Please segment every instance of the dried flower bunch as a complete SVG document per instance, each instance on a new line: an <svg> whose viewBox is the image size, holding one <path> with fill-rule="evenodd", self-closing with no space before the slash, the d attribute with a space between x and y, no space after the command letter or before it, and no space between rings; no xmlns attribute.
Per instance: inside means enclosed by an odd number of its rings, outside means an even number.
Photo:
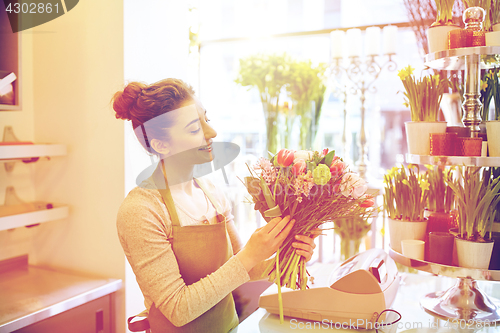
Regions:
<svg viewBox="0 0 500 333"><path fill-rule="evenodd" d="M249 168L251 176L245 178L245 184L255 206L267 221L274 217L290 215L295 221L293 228L283 243L266 272L269 276L270 281L276 282L280 291L281 286L286 286L292 289L305 289L308 281L304 258L296 254L292 244L296 235L313 236L313 231L326 222L335 220L342 217L368 217L375 211L373 198L366 194L367 187L366 182L355 173L348 170L347 166L340 157L336 156L334 151L328 152L328 148L321 152L300 150L296 151L283 149L270 159L260 158L258 162L253 168Z"/></svg>
<svg viewBox="0 0 500 333"><path fill-rule="evenodd" d="M410 164L407 169L403 166L399 168L394 166L384 177L385 188L384 189L384 208L390 218L405 221L424 221L423 213L427 202L427 198L429 191L429 184L425 176L420 174L418 165Z"/></svg>
<svg viewBox="0 0 500 333"><path fill-rule="evenodd" d="M449 87L449 80L446 78L441 78L438 74L425 76L418 80L417 81L413 75L414 68L407 66L398 72L398 75L403 83L406 91L404 92L405 100L404 106L410 107L412 121L430 121L434 122L438 120L440 105L443 93L447 92Z"/></svg>

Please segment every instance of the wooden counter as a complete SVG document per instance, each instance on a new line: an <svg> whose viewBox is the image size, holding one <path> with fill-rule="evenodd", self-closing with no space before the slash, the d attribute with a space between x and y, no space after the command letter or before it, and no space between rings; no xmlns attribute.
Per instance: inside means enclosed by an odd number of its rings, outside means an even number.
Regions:
<svg viewBox="0 0 500 333"><path fill-rule="evenodd" d="M118 279L100 279L61 272L47 268L31 266L24 266L0 271L0 333L13 331L26 332L38 331L42 328L56 327L60 325L67 313L72 312L71 320L77 319L78 326L85 326L80 315L88 317L88 326L93 328L91 332L114 332L114 300L113 293L122 288L122 281ZM91 302L95 302L96 310L88 306ZM80 330L76 328L71 332L79 332ZM51 318L57 318L51 322Z"/></svg>

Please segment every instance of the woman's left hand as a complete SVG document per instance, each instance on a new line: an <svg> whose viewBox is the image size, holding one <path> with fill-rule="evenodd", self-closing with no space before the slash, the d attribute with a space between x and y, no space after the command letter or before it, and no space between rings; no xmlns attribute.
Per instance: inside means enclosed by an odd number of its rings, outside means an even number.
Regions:
<svg viewBox="0 0 500 333"><path fill-rule="evenodd" d="M316 244L314 243L314 239L319 236L322 232L321 228L316 228L311 231L312 235L310 236L296 235L295 238L297 241L293 242L292 245L296 250L296 253L303 256L306 260L306 262L310 261L312 257Z"/></svg>

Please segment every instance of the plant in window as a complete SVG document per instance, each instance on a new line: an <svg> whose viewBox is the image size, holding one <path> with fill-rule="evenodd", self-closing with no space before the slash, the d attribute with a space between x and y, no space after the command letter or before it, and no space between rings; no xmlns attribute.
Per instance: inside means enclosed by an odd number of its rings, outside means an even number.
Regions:
<svg viewBox="0 0 500 333"><path fill-rule="evenodd" d="M313 66L311 61L302 61L296 60L291 62L290 67L290 79L286 87L288 93L293 102L294 114L300 117L300 149L311 149L315 139L319 125L319 121L326 88L326 80L325 71L327 67L325 63L321 63L317 66Z"/></svg>
<svg viewBox="0 0 500 333"><path fill-rule="evenodd" d="M278 130L278 121L280 94L285 85L289 82L290 68L290 57L285 54L256 54L239 60L239 74L235 81L236 83L246 87L258 89L261 102L262 102L266 124L267 135L266 150L273 155L277 153L279 141Z"/></svg>

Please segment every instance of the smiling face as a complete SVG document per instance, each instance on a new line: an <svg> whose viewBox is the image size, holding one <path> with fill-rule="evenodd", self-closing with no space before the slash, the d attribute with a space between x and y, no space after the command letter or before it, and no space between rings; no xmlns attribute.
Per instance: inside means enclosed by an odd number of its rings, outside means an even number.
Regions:
<svg viewBox="0 0 500 333"><path fill-rule="evenodd" d="M198 164L209 162L213 159L211 142L213 138L217 135L216 131L209 125L206 110L199 100L195 99L188 102L180 108L166 113L163 115L175 124L167 129L168 133L168 140L164 141L153 139L151 144L155 150L161 154L162 158L168 158L176 156L176 160L181 160L187 163Z"/></svg>

